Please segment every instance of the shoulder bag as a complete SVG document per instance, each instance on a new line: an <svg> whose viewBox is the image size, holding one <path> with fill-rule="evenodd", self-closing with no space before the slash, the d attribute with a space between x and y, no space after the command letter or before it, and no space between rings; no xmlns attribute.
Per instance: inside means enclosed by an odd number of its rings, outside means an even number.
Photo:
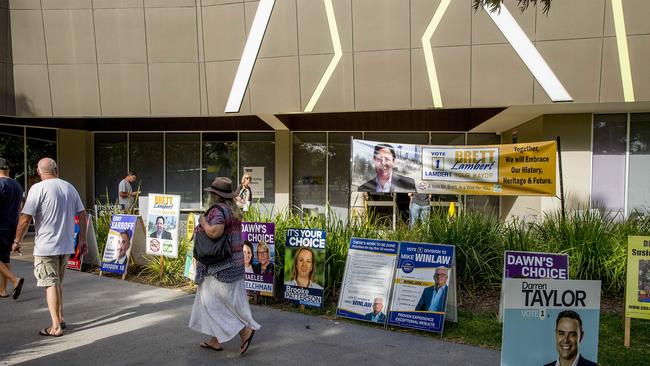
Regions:
<svg viewBox="0 0 650 366"><path fill-rule="evenodd" d="M193 255L198 261L205 265L209 265L214 264L229 258L231 256L230 241L229 236L226 232L224 226L224 233L219 238L215 239L210 238L204 231L198 231L194 237L194 244ZM225 213L223 209L217 205L212 205L205 213L205 218L211 210L216 207L220 209L225 217Z"/></svg>

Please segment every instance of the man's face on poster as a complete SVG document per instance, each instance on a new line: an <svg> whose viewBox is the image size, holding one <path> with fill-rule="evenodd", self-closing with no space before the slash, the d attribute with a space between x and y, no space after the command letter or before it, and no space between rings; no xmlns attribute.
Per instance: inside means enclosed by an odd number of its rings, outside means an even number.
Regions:
<svg viewBox="0 0 650 366"><path fill-rule="evenodd" d="M560 359L568 360L572 360L577 356L579 343L582 338L582 331L578 320L569 318L561 318L558 323L556 329L556 347Z"/></svg>
<svg viewBox="0 0 650 366"><path fill-rule="evenodd" d="M374 160L377 177L387 179L391 176L395 161L391 152L388 148L381 148L374 156Z"/></svg>
<svg viewBox="0 0 650 366"><path fill-rule="evenodd" d="M123 232L120 236L120 240L118 248L118 258L121 258L125 256L129 248L130 244L130 239L128 235L124 233Z"/></svg>
<svg viewBox="0 0 650 366"><path fill-rule="evenodd" d="M374 313L378 313L382 311L383 307L383 299L381 298L375 298L373 302L372 308Z"/></svg>
<svg viewBox="0 0 650 366"><path fill-rule="evenodd" d="M158 232L162 232L163 231L165 227L164 220L160 218L158 218L156 222L156 228Z"/></svg>
<svg viewBox="0 0 650 366"><path fill-rule="evenodd" d="M448 276L448 272L446 268L439 268L435 270L434 278L435 284L437 288L444 286L447 282Z"/></svg>

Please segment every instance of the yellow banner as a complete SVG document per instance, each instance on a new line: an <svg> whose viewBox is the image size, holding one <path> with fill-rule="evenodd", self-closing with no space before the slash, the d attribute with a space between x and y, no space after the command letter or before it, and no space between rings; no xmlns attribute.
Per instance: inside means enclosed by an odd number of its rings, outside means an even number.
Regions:
<svg viewBox="0 0 650 366"><path fill-rule="evenodd" d="M650 319L650 236L628 236L628 243L627 270L626 297L625 316L631 318Z"/></svg>
<svg viewBox="0 0 650 366"><path fill-rule="evenodd" d="M353 140L353 148L352 185L355 190L361 192L410 192L443 194L556 196L556 171L557 149L555 141L494 145L466 146L447 146L394 144L361 140Z"/></svg>

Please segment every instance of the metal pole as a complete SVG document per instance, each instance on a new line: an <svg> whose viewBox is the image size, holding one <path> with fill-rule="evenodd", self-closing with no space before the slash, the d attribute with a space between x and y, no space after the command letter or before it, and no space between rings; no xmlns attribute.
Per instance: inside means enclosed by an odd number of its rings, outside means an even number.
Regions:
<svg viewBox="0 0 650 366"><path fill-rule="evenodd" d="M561 143L560 136L556 136L556 140L558 157L559 170L560 178L559 177L560 185L560 191L561 209L562 219L564 220L566 219L565 212L565 199L563 183L563 175L561 147Z"/></svg>

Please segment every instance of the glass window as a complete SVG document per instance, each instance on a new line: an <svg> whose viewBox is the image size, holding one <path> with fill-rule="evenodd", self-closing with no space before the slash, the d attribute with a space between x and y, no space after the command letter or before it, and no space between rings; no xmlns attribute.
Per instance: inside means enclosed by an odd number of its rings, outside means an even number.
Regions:
<svg viewBox="0 0 650 366"><path fill-rule="evenodd" d="M27 142L27 147L26 151L27 155L27 190L34 184L39 182L41 180L36 171L38 161L43 158L47 157L57 160L57 131L53 129L31 128L26 128Z"/></svg>
<svg viewBox="0 0 650 366"><path fill-rule="evenodd" d="M0 156L7 160L10 170L10 177L14 178L20 183L24 191L25 185L24 150L24 128L12 126L0 125Z"/></svg>
<svg viewBox="0 0 650 366"><path fill-rule="evenodd" d="M650 112L643 114L631 114L630 119L630 149L629 172L628 199L628 210L630 214L641 214L648 215L650 211L650 179L650 139Z"/></svg>
<svg viewBox="0 0 650 366"><path fill-rule="evenodd" d="M95 167L94 171L95 181L95 197L101 204L116 203L118 196L118 187L119 183L127 174L127 133L96 133L94 136L94 151Z"/></svg>
<svg viewBox="0 0 650 366"><path fill-rule="evenodd" d="M166 173L166 193L171 194L176 194L181 196L181 209L196 209L201 207L200 166L200 133L168 133L165 135L166 161L165 171Z"/></svg>
<svg viewBox="0 0 650 366"><path fill-rule="evenodd" d="M150 193L164 193L164 185L163 176L164 172L163 135L162 133L129 133L129 170L136 170L138 180L132 184L135 191L139 187L142 196L146 196ZM126 171L122 176L126 175Z"/></svg>
<svg viewBox="0 0 650 366"><path fill-rule="evenodd" d="M465 133L431 133L431 145L465 145Z"/></svg>
<svg viewBox="0 0 650 366"><path fill-rule="evenodd" d="M593 143L592 176L591 204L593 208L598 208L608 211L624 212L625 194L625 156L627 141L627 114L617 114L615 115L594 115L593 126Z"/></svg>
<svg viewBox="0 0 650 366"><path fill-rule="evenodd" d="M292 200L294 207L306 213L325 214L325 187L327 146L325 133L294 133L293 138L293 196Z"/></svg>
<svg viewBox="0 0 650 366"><path fill-rule="evenodd" d="M395 144L403 143L404 144L429 144L429 138L428 133L402 133L368 132L364 134L364 140L376 141L381 142L385 142ZM397 148L397 144L395 147Z"/></svg>
<svg viewBox="0 0 650 366"><path fill-rule="evenodd" d="M467 145L489 145L500 144L500 136L495 134L485 133L467 133Z"/></svg>
<svg viewBox="0 0 650 366"><path fill-rule="evenodd" d="M240 172L239 177L243 177L244 167L262 167L264 176L263 186L264 190L264 197L253 194L253 202L271 203L275 203L275 133L261 132L246 133L242 132L240 135Z"/></svg>
<svg viewBox="0 0 650 366"><path fill-rule="evenodd" d="M231 177L235 190L238 185L237 168L237 156L238 152L237 133L203 133L202 160L202 180L203 188L210 186L216 176ZM207 193L204 193L204 202Z"/></svg>
<svg viewBox="0 0 650 366"><path fill-rule="evenodd" d="M347 211L350 192L349 188L350 182L350 166L351 144L351 137L357 139L361 139L361 133L329 133L328 146L328 170L328 201L333 214L338 218L347 221L348 212Z"/></svg>

